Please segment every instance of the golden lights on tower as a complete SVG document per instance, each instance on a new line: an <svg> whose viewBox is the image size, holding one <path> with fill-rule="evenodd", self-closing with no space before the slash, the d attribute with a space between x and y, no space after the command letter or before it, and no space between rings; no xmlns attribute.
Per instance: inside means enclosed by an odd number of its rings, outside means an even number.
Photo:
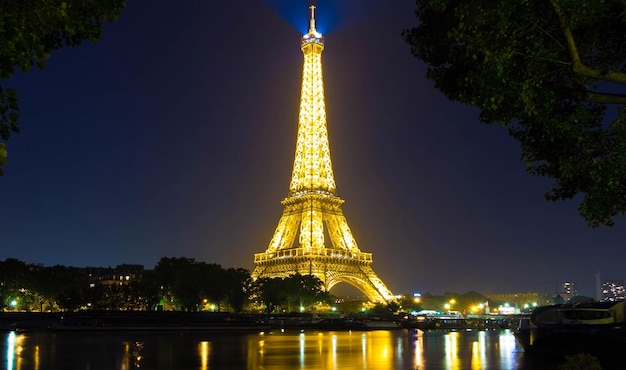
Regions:
<svg viewBox="0 0 626 370"><path fill-rule="evenodd" d="M324 50L324 37L315 28L315 6L310 6L311 14L309 31L302 36L300 47L304 57L301 96L295 156L288 197L282 201L284 210L266 252L255 254L255 268L252 274L253 278L266 277L284 277L294 273L311 274L321 279L328 290L341 281L348 283L365 293L371 301L384 302L394 299L393 295L371 268L372 254L360 251L341 209L344 200L337 196L332 166L328 136L321 57Z"/></svg>

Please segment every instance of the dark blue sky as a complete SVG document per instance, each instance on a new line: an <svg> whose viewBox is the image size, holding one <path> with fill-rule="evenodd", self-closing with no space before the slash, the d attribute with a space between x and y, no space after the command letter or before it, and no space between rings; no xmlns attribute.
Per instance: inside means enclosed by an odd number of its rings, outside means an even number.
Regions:
<svg viewBox="0 0 626 370"><path fill-rule="evenodd" d="M265 251L283 209L279 201L287 195L294 155L302 66L299 38L306 29L306 1L281 0L205 1L129 0L118 21L105 27L102 41L54 52L45 69L3 80L2 85L19 89L22 131L8 141L9 159L1 184L3 220L0 226L0 260L10 257L44 265L102 266L136 263L151 269L161 257L189 257L230 267L253 268L253 254ZM575 282L583 294L594 295L594 275L599 271L603 279L625 278L625 219L617 219L614 228L589 229L577 212L577 202L546 202L543 196L551 181L526 175L518 143L508 137L505 128L479 123L474 108L447 101L424 76L425 66L413 56L400 31L415 24L414 1L319 1L318 25L327 40L323 60L331 151L339 195L346 200L343 210L362 251L373 253L375 270L394 293L468 291L495 293L538 291L554 293L557 285L567 280Z"/></svg>

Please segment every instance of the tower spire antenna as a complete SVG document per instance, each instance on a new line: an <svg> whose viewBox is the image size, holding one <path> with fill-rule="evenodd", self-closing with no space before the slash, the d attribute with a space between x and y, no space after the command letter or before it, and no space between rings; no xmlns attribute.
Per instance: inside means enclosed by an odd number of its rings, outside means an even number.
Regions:
<svg viewBox="0 0 626 370"><path fill-rule="evenodd" d="M316 7L315 5L311 5L309 8L311 11L310 25L310 29L309 32L314 32L316 31L315 24L315 11Z"/></svg>

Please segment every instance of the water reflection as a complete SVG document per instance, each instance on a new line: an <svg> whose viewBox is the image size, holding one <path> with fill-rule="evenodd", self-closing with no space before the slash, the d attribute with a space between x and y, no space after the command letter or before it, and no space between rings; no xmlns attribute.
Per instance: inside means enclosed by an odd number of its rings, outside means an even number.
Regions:
<svg viewBox="0 0 626 370"><path fill-rule="evenodd" d="M446 338L444 350L446 355L446 369L457 370L459 367L458 350L457 348L458 332L450 332L444 337Z"/></svg>
<svg viewBox="0 0 626 370"><path fill-rule="evenodd" d="M416 369L422 369L424 365L423 358L424 348L423 331L419 330L416 333L414 340L413 348L414 358L414 365Z"/></svg>
<svg viewBox="0 0 626 370"><path fill-rule="evenodd" d="M40 362L40 346L38 345L35 346L34 357L34 370L39 370Z"/></svg>
<svg viewBox="0 0 626 370"><path fill-rule="evenodd" d="M294 367L310 369L394 369L405 361L404 356L413 353L405 337L399 337L392 331L348 332L320 332L300 333L296 341L291 334L279 333L263 336L263 339L257 342L251 340L249 346L258 346L258 357L247 367L252 369L269 367L283 369L290 369Z"/></svg>
<svg viewBox="0 0 626 370"><path fill-rule="evenodd" d="M502 335L499 337L500 357L499 355L501 368L515 368L516 361L513 355L517 344L515 338L508 329L504 332L511 335Z"/></svg>
<svg viewBox="0 0 626 370"><path fill-rule="evenodd" d="M478 370L483 369L488 367L487 359L486 354L486 331L479 331L477 336L477 340L472 342L472 349L471 366L472 370Z"/></svg>
<svg viewBox="0 0 626 370"><path fill-rule="evenodd" d="M209 361L209 353L210 343L207 341L201 341L199 344L199 348L201 363L201 370L206 370L208 369Z"/></svg>
<svg viewBox="0 0 626 370"><path fill-rule="evenodd" d="M9 370L13 369L14 356L15 350L15 336L16 336L15 332L10 332L7 338L7 367L5 367Z"/></svg>
<svg viewBox="0 0 626 370"><path fill-rule="evenodd" d="M5 367L9 370L21 370L22 364L22 359L21 354L23 350L23 345L24 335L19 334L19 335L14 332L10 332L7 337L7 367ZM38 370L38 365L36 369Z"/></svg>
<svg viewBox="0 0 626 370"><path fill-rule="evenodd" d="M191 369L198 370L235 369L308 370L321 369L350 370L379 369L383 370L400 369L473 369L505 369L520 368L522 353L510 331L436 331L428 332L403 330L381 331L330 331L326 332L306 331L254 333L150 332L49 332L20 334L13 332L4 333L0 340L2 352L7 356L2 362L8 370L45 370L63 367L95 370L102 369Z"/></svg>
<svg viewBox="0 0 626 370"><path fill-rule="evenodd" d="M120 368L122 370L135 369L141 367L141 362L143 357L142 354L144 343L139 341L137 341L132 343L128 342L123 342L124 348L124 353L122 357Z"/></svg>

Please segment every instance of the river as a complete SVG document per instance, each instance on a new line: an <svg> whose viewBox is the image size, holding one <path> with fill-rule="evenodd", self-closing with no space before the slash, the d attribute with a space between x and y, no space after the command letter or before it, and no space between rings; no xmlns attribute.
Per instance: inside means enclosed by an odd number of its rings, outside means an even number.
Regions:
<svg viewBox="0 0 626 370"><path fill-rule="evenodd" d="M186 331L127 331L7 332L0 332L2 340L0 348L5 357L0 367L11 370L83 369L88 370L164 369L233 370L255 370L330 369L343 370L450 369L454 370L469 369L555 369L556 363L542 363L525 354L509 329L480 331L431 331L425 332L413 330L335 331L281 331L257 333L237 333Z"/></svg>

